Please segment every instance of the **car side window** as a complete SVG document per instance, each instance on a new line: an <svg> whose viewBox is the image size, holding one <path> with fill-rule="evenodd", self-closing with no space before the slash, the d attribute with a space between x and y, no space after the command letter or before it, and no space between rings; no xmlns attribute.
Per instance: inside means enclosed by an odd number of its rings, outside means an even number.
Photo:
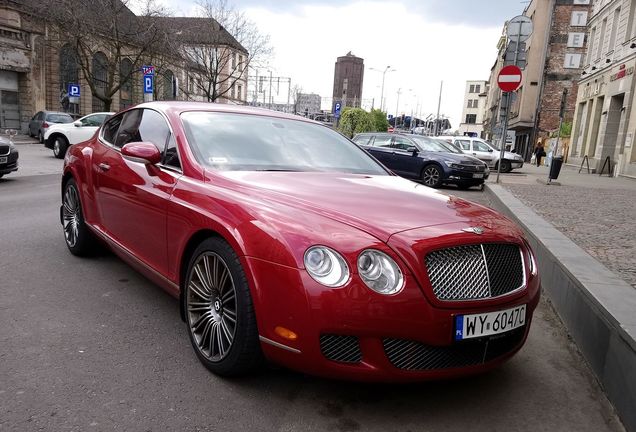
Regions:
<svg viewBox="0 0 636 432"><path fill-rule="evenodd" d="M181 165L179 160L176 141L174 135L171 135L166 145L162 161L162 164L168 166L177 168L181 169Z"/></svg>
<svg viewBox="0 0 636 432"><path fill-rule="evenodd" d="M465 150L470 151L470 141L468 140L458 140L458 142L462 150Z"/></svg>
<svg viewBox="0 0 636 432"><path fill-rule="evenodd" d="M156 111L148 109L144 109L141 121L139 125L138 130L140 141L150 142L154 144L159 151L163 153L170 133L170 131L166 121L163 116Z"/></svg>
<svg viewBox="0 0 636 432"><path fill-rule="evenodd" d="M142 141L139 131L142 115L143 114L141 109L137 109L125 112L115 140L114 145L119 148L130 142L137 142Z"/></svg>
<svg viewBox="0 0 636 432"><path fill-rule="evenodd" d="M355 137L354 137L353 141L357 144L362 145L368 145L370 140L372 136L370 135L359 135Z"/></svg>
<svg viewBox="0 0 636 432"><path fill-rule="evenodd" d="M95 115L89 116L81 120L82 126L92 127L99 126L103 123L107 115L99 114Z"/></svg>
<svg viewBox="0 0 636 432"><path fill-rule="evenodd" d="M117 132L121 124L124 115L119 115L112 118L105 124L103 128L102 139L109 144L114 145L117 136Z"/></svg>
<svg viewBox="0 0 636 432"><path fill-rule="evenodd" d="M488 152L490 149L487 145L478 141L474 141L473 144L475 151Z"/></svg>
<svg viewBox="0 0 636 432"><path fill-rule="evenodd" d="M397 149L406 151L408 149L415 146L414 145L414 144L409 141L408 139L401 137L396 136L394 139L393 146Z"/></svg>
<svg viewBox="0 0 636 432"><path fill-rule="evenodd" d="M383 147L387 148L391 146L391 141L392 137L390 136L378 135L379 136L375 136L375 138L372 144L372 146L377 147Z"/></svg>

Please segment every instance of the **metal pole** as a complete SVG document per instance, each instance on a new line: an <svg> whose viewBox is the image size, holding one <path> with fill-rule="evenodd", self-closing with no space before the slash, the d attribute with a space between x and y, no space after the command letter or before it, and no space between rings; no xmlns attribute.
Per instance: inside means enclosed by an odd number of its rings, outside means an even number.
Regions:
<svg viewBox="0 0 636 432"><path fill-rule="evenodd" d="M399 88L397 94L396 114L395 117L395 128L397 128L397 120L399 113L399 101L401 92L401 88Z"/></svg>
<svg viewBox="0 0 636 432"><path fill-rule="evenodd" d="M390 67L391 66L387 66L387 67L383 72L381 89L381 93L380 110L383 111L383 97L384 89L385 77L386 73Z"/></svg>
<svg viewBox="0 0 636 432"><path fill-rule="evenodd" d="M272 107L272 72L270 69L269 74L270 72L269 83L269 108L271 111Z"/></svg>
<svg viewBox="0 0 636 432"><path fill-rule="evenodd" d="M443 79L440 84L440 89L438 103L436 119L435 126L435 136L438 136L439 128L439 116L441 104L442 93L443 83Z"/></svg>
<svg viewBox="0 0 636 432"><path fill-rule="evenodd" d="M501 162L504 156L504 149L506 141L507 135L508 119L510 103L510 92L503 92L502 96L506 96L506 103L504 119L503 130L501 141L500 156L498 164L496 183L499 183L499 179L501 170Z"/></svg>

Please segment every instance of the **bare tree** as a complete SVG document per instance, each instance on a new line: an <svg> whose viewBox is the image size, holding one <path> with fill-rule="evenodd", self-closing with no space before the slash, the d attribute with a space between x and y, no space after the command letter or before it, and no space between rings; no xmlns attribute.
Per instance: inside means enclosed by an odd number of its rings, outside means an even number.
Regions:
<svg viewBox="0 0 636 432"><path fill-rule="evenodd" d="M298 113L299 104L300 100L300 94L302 94L303 90L302 86L301 86L297 84L293 86L292 85L291 92L290 90L293 103L293 113L296 114Z"/></svg>
<svg viewBox="0 0 636 432"><path fill-rule="evenodd" d="M254 23L248 19L244 13L229 5L226 0L203 0L198 3L199 18L182 18L184 25L179 26L181 30L178 35L186 49L181 49L183 58L193 74L195 87L212 103L219 98L231 96L234 86L247 81L248 68L257 66L268 60L272 52L269 42L269 36L261 34Z"/></svg>
<svg viewBox="0 0 636 432"><path fill-rule="evenodd" d="M144 0L140 8L145 16L136 16L129 8L130 0L57 0L55 7L46 8L46 18L52 25L57 37L52 37L51 42L58 48L68 43L75 52L78 66L93 96L102 102L104 110L111 110L113 97L125 83L131 80L142 64L165 47L169 40L169 27L162 25L164 21L157 19L168 14L167 10L157 4L155 0ZM122 69L121 64L124 59L129 59L133 66L127 70ZM41 9L38 0L32 0L34 7Z"/></svg>

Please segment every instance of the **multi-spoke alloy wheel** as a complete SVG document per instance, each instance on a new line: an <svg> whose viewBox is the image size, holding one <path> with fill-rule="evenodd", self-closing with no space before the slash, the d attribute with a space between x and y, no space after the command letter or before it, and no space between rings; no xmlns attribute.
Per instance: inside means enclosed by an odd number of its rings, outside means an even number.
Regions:
<svg viewBox="0 0 636 432"><path fill-rule="evenodd" d="M201 243L193 253L188 267L183 296L183 305L188 332L194 349L202 363L210 370L221 375L237 375L246 373L259 365L262 358L255 315L246 275L234 250L221 238L209 238Z"/></svg>
<svg viewBox="0 0 636 432"><path fill-rule="evenodd" d="M236 289L227 265L220 256L212 252L206 252L199 257L193 268L193 273L188 283L187 309L188 319L191 331L201 353L210 361L217 362L225 357L228 353L234 340L236 330L237 318Z"/></svg>
<svg viewBox="0 0 636 432"><path fill-rule="evenodd" d="M93 238L86 225L83 217L80 198L77 185L74 179L71 179L65 184L62 201L62 221L66 243L70 251L75 255L82 256L90 253L93 246Z"/></svg>
<svg viewBox="0 0 636 432"><path fill-rule="evenodd" d="M422 180L425 185L436 188L440 186L442 181L442 174L439 168L435 165L429 165L424 168L422 175Z"/></svg>
<svg viewBox="0 0 636 432"><path fill-rule="evenodd" d="M55 157L59 159L63 159L66 153L67 146L67 142L66 139L60 136L57 136L54 141L53 148L53 152Z"/></svg>

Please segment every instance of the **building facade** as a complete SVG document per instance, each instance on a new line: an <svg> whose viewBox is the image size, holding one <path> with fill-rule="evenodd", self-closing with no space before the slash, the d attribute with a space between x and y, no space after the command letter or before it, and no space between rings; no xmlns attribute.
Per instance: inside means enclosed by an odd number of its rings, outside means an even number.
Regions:
<svg viewBox="0 0 636 432"><path fill-rule="evenodd" d="M464 100L462 112L461 122L458 130L460 134L482 137L483 133L483 124L485 115L488 81L466 81Z"/></svg>
<svg viewBox="0 0 636 432"><path fill-rule="evenodd" d="M636 177L636 153L633 142L636 131L636 112L633 108L636 82L634 75L636 64L636 2L628 0L597 0L594 4L588 27L589 46L583 62L584 67L576 96L576 108L568 163L580 165L586 156L591 170L601 170L605 164L605 174L610 166L614 174Z"/></svg>
<svg viewBox="0 0 636 432"><path fill-rule="evenodd" d="M334 101L341 101L344 106L357 107L361 107L361 101L364 73L364 59L355 56L350 51L347 55L337 58L335 65L334 76L333 97Z"/></svg>
<svg viewBox="0 0 636 432"><path fill-rule="evenodd" d="M25 134L31 117L40 110L63 111L78 116L105 109L104 102L94 96L91 89L102 91L110 85L114 90L109 110L117 111L148 99L144 97L144 82L141 64L155 64L154 89L151 97L156 100L206 100L204 92L197 91L197 85L204 77L181 56L157 53L149 53L141 57L137 56L139 49L134 43L122 46L122 55L114 76L114 83L109 83L108 67L109 61L107 43L100 43L100 36L88 33L85 39L94 41L95 51L90 58L80 59L90 67L91 77L86 77L79 65L80 58L70 44L60 37L57 25L48 18L46 13L37 13L37 9L29 8L29 1L0 0L0 129L19 129ZM223 103L244 103L246 96L246 75L232 82L233 88L228 87L224 95L216 101ZM237 62L241 57L247 58L246 50L227 45L222 48L234 52ZM79 97L69 97L68 85L72 83L78 84L81 90ZM236 63L230 53L227 67L220 72L226 76L235 73L231 65ZM141 19L126 8L124 12L129 20ZM188 40L173 38L185 49L188 45ZM200 39L191 41L200 45Z"/></svg>

